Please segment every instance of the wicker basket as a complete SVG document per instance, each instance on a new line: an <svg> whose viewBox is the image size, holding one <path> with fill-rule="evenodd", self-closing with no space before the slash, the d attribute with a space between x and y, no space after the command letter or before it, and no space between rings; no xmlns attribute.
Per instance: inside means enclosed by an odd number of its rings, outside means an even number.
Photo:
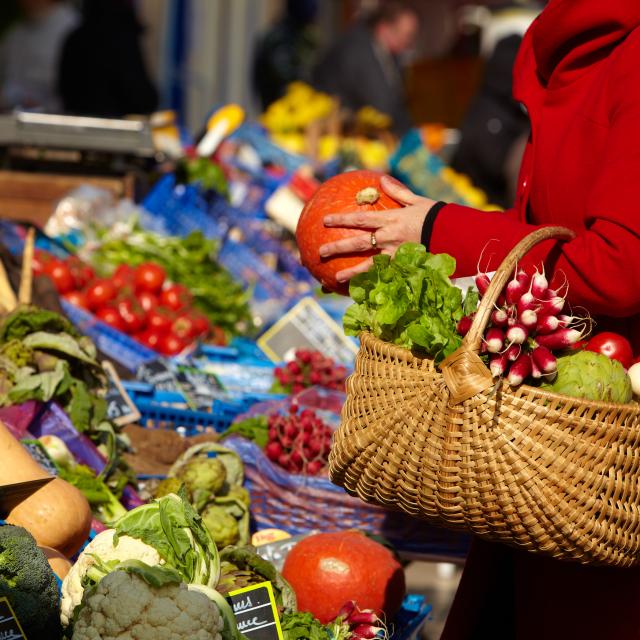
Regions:
<svg viewBox="0 0 640 640"><path fill-rule="evenodd" d="M547 554L556 558L587 563L628 567L638 564L640 547L640 404L618 405L586 401L550 393L525 385L513 390L502 380L495 382L477 352L494 303L517 263L534 245L546 239L570 239L570 232L558 227L539 229L516 246L497 271L461 348L437 367L430 359L417 357L407 350L363 334L354 374L349 378L341 423L330 458L331 480L365 501L401 510L445 527L466 530L484 538Z"/></svg>

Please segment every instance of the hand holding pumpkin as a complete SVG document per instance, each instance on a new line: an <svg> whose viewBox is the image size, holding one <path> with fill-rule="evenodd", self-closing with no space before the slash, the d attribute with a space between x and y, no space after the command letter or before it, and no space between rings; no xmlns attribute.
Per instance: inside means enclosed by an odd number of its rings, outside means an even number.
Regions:
<svg viewBox="0 0 640 640"><path fill-rule="evenodd" d="M375 235L375 245L380 252L393 256L400 245L406 242L420 242L423 224L427 214L436 201L414 194L406 187L390 177L385 176L380 179L380 185L385 194L405 207L380 211L364 211L331 214L324 217L324 225L329 228L342 227L367 230L361 233L322 245L319 250L322 259L337 255L369 252L372 248L372 229ZM356 265L342 270L336 273L336 280L341 283L346 282L359 273L367 271L374 261L370 257Z"/></svg>

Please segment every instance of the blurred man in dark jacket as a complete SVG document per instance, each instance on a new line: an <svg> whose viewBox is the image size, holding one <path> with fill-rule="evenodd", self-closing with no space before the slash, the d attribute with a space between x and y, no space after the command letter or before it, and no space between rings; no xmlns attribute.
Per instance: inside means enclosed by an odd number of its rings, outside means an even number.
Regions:
<svg viewBox="0 0 640 640"><path fill-rule="evenodd" d="M343 106L355 112L368 105L391 117L394 131L402 135L413 125L406 105L404 82L400 56L412 48L419 26L419 16L411 5L393 0L384 3L365 20L352 28L328 51L315 70L314 81L316 88L339 98Z"/></svg>
<svg viewBox="0 0 640 640"><path fill-rule="evenodd" d="M157 108L158 94L145 68L140 42L142 29L130 0L85 0L83 7L83 17L81 26L70 34L64 46L60 66L59 83L65 111L72 114L108 117L120 117L130 114L149 114Z"/></svg>

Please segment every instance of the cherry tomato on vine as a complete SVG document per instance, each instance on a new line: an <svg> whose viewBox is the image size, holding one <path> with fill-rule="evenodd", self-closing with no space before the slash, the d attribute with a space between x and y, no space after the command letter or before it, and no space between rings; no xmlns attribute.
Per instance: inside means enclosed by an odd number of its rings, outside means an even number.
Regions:
<svg viewBox="0 0 640 640"><path fill-rule="evenodd" d="M632 347L628 340L624 337L618 334L611 332L603 332L593 336L587 343L585 348L590 351L603 354L612 359L618 360L627 370L633 363L634 359Z"/></svg>
<svg viewBox="0 0 640 640"><path fill-rule="evenodd" d="M134 272L134 283L137 291L147 291L155 294L161 290L166 278L166 272L160 265L150 262L139 265Z"/></svg>

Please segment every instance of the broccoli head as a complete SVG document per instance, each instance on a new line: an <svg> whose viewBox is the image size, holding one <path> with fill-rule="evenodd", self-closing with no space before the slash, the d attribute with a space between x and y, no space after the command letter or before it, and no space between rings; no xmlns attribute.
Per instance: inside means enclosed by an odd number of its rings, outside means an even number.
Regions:
<svg viewBox="0 0 640 640"><path fill-rule="evenodd" d="M54 638L60 635L60 611L57 581L44 553L40 550L31 534L22 527L8 525L0 526L0 597L6 596L17 616L28 638Z"/></svg>

